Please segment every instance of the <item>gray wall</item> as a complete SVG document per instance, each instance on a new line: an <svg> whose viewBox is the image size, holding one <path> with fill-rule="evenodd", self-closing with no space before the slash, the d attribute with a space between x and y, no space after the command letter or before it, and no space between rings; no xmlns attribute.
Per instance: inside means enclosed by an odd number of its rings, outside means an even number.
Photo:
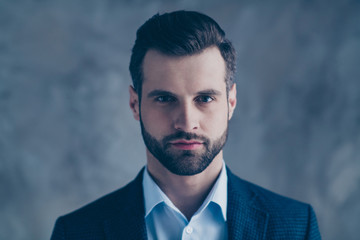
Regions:
<svg viewBox="0 0 360 240"><path fill-rule="evenodd" d="M238 106L230 127L230 136L225 152L225 161L239 176L277 192L312 204L317 214L320 228L324 239L358 239L360 218L360 1L324 1L249 1L146 1L84 0L50 1L0 0L0 239L29 240L49 239L55 218L122 186L134 177L145 162L145 153L138 125L128 107L128 87L130 78L127 68L136 29L154 13L182 9L200 10L216 19L236 46L238 54Z"/></svg>

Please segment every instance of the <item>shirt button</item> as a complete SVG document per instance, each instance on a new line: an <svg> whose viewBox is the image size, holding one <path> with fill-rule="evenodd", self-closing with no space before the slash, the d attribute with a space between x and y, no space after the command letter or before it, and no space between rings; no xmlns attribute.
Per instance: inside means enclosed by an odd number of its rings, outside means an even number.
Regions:
<svg viewBox="0 0 360 240"><path fill-rule="evenodd" d="M186 227L186 232L187 234L191 234L193 232L193 228L191 226L187 226L189 227Z"/></svg>

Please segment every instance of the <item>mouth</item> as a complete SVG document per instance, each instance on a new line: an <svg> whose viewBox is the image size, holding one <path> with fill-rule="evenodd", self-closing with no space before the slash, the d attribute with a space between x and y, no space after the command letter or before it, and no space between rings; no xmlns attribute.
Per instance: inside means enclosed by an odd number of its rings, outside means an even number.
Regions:
<svg viewBox="0 0 360 240"><path fill-rule="evenodd" d="M194 150L202 147L203 146L203 142L199 141L191 140L175 140L170 142L171 146L172 146L178 149L185 150Z"/></svg>

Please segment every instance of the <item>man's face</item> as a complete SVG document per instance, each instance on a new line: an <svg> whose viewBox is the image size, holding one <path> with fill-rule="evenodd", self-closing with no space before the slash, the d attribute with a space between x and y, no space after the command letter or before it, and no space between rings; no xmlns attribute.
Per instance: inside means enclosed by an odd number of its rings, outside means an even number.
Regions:
<svg viewBox="0 0 360 240"><path fill-rule="evenodd" d="M236 104L236 92L235 84L229 93L229 100L227 99L225 79L226 70L224 61L217 47L211 47L196 55L179 57L166 55L154 50L148 50L143 62L143 78L142 95L140 107L137 103L138 97L134 91L130 90L131 96L130 103L136 119L140 120L143 138L148 152L167 169L171 172L178 175L192 175L200 173L207 168L214 158L222 157L221 153L227 137L228 121L231 117Z"/></svg>

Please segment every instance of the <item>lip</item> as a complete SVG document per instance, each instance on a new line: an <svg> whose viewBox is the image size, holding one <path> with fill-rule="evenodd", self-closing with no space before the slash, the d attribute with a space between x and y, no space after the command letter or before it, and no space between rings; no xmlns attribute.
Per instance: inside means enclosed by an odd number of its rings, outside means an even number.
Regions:
<svg viewBox="0 0 360 240"><path fill-rule="evenodd" d="M199 141L190 140L177 140L175 141L171 141L170 144L176 148L183 150L194 150L199 148L202 147L203 143Z"/></svg>

